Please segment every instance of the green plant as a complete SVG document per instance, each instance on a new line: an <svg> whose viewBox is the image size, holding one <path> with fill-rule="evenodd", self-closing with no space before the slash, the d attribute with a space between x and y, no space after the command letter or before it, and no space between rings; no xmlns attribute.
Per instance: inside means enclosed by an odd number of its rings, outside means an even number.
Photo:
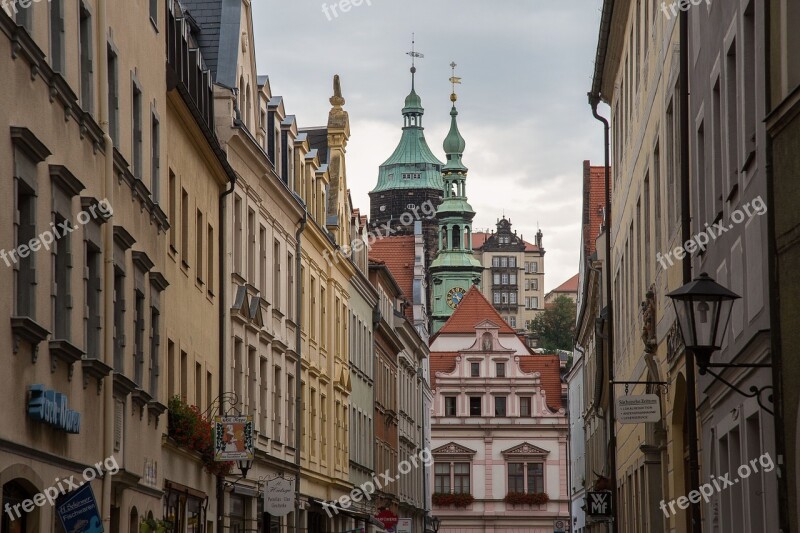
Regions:
<svg viewBox="0 0 800 533"><path fill-rule="evenodd" d="M142 519L140 526L140 533L172 533L175 525L170 521L151 518Z"/></svg>
<svg viewBox="0 0 800 533"><path fill-rule="evenodd" d="M213 432L213 423L201 412L197 406L189 405L178 396L173 396L168 403L168 435L175 441L177 445L186 449L197 452L201 455L204 468L211 475L227 475L233 467L233 462L216 462L214 458L215 454Z"/></svg>
<svg viewBox="0 0 800 533"><path fill-rule="evenodd" d="M548 494L543 492L539 493L531 493L509 492L504 499L505 502L512 505L542 505L549 502L549 498Z"/></svg>
<svg viewBox="0 0 800 533"><path fill-rule="evenodd" d="M432 496L432 501L434 505L443 506L448 506L453 505L458 508L465 508L474 502L474 497L469 493L434 493Z"/></svg>

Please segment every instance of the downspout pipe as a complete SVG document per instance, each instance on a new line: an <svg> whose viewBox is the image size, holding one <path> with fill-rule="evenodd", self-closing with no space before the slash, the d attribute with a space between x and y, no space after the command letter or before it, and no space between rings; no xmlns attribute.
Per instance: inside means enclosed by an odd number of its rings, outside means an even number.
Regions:
<svg viewBox="0 0 800 533"><path fill-rule="evenodd" d="M681 187L681 218L682 242L687 242L691 237L691 216L690 189L691 185L689 139L690 134L689 83L689 50L688 11L682 10L679 18L680 66L680 173ZM688 436L690 488L700 487L697 417L697 398L694 354L686 349L685 356L687 391L687 406L686 419ZM690 503L691 529L692 533L701 533L701 511L699 502ZM691 256L686 255L682 262L682 274L683 284L689 283L692 278Z"/></svg>
<svg viewBox="0 0 800 533"><path fill-rule="evenodd" d="M227 309L226 298L226 287L228 282L226 268L226 212L226 197L234 192L237 179L237 175L234 171L230 176L229 188L220 194L218 208L219 216L218 247L219 252L218 259L218 268L219 272L218 281L219 307L219 355L219 373L218 392L220 397L225 391L226 385L226 356L228 341L226 322L226 313ZM218 531L224 531L224 475L217 475L216 481L217 501L217 511Z"/></svg>
<svg viewBox="0 0 800 533"><path fill-rule="evenodd" d="M768 222L768 237L767 242L768 252L769 292L771 327L772 377L775 414L774 414L775 445L777 457L776 463L778 470L778 521L780 533L790 533L790 524L788 515L789 499L787 481L785 426L783 396L784 384L782 380L783 372L783 351L780 300L780 276L778 258L775 215L774 207L767 212ZM775 206L775 197L773 147L772 136L768 133L766 137L766 175L767 205ZM766 107L767 113L771 113L777 102L771 102L772 88L772 79L770 74L774 67L772 59L772 42L768 37L765 41L765 61L766 65L765 90L767 101ZM772 34L770 4L766 2L764 6L765 34L768 36Z"/></svg>
<svg viewBox="0 0 800 533"><path fill-rule="evenodd" d="M306 226L308 218L307 206L300 197L293 193L298 202L303 206L303 215L295 234L296 245L295 252L296 269L295 280L296 297L295 336L296 365L295 372L295 463L296 467L294 524L296 533L300 531L301 463L302 408L302 318L303 314L302 285L302 234Z"/></svg>
<svg viewBox="0 0 800 533"><path fill-rule="evenodd" d="M606 235L605 244L606 260L605 276L606 280L607 312L606 321L608 328L607 339L607 364L609 400L608 405L609 430L608 449L609 472L612 483L611 497L613 514L613 521L608 524L608 532L613 531L618 521L618 510L616 492L616 474L617 468L616 447L615 398L613 385L614 377L614 333L611 269L611 223L612 217L611 194L610 165L610 127L607 119L598 114L597 108L600 102L600 91L589 93L589 101L594 118L602 123L604 128L604 163L605 185L605 227Z"/></svg>
<svg viewBox="0 0 800 533"><path fill-rule="evenodd" d="M99 124L103 133L105 163L104 167L103 194L110 204L114 206L113 141L110 135L109 108L108 88L107 0L97 0L97 24L96 35L98 35L98 83L102 90L98 91L99 109ZM111 217L102 225L103 257L104 266L103 279L103 344L104 362L113 369L114 339L113 286L114 278L113 245L113 211ZM114 452L113 442L114 426L113 370L106 376L103 391L103 457L111 457ZM111 531L111 511L112 479L107 471L102 478L101 516L105 531Z"/></svg>

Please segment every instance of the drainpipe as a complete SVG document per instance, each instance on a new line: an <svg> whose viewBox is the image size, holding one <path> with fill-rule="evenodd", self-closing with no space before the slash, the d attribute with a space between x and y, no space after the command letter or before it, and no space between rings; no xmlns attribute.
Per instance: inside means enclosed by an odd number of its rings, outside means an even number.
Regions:
<svg viewBox="0 0 800 533"><path fill-rule="evenodd" d="M306 204L295 194L296 199L303 205L304 212L295 235L296 241L296 248L295 252L296 264L295 284L296 290L296 315L295 319L296 331L295 335L296 349L295 390L295 460L296 470L295 493L295 532L300 532L300 500L301 492L300 488L301 474L301 449L302 419L302 339L301 335L302 321L302 253L301 241L302 234L307 223L308 214Z"/></svg>
<svg viewBox="0 0 800 533"><path fill-rule="evenodd" d="M774 209L775 203L773 149L773 141L769 132L766 136L766 171L767 205L774 208L767 211L768 223L768 250L769 292L771 328L772 377L775 413L774 419L776 462L778 469L778 521L780 533L788 533L790 529L788 513L789 505L785 458L786 450L783 393L784 384L782 380L783 364L783 355L779 283L780 279L778 259L775 214ZM765 92L767 100L767 114L774 110L774 104L770 100L772 84L770 73L773 67L772 63L771 42L767 37L765 41L765 59L766 63ZM770 7L768 2L764 7L765 35L770 36L772 29Z"/></svg>
<svg viewBox="0 0 800 533"><path fill-rule="evenodd" d="M225 371L226 365L226 349L228 342L226 323L226 292L228 280L226 276L226 243L227 239L226 232L226 204L225 197L233 193L236 183L237 176L234 172L229 183L230 188L220 193L218 209L219 215L218 248L219 252L218 259L218 272L219 316L218 320L219 336L219 360L218 395L221 399L226 387ZM218 531L224 531L224 475L217 475L216 479Z"/></svg>
<svg viewBox="0 0 800 533"><path fill-rule="evenodd" d="M618 513L616 491L616 472L617 468L616 449L615 399L613 386L614 374L614 358L613 341L614 335L612 290L610 265L611 261L611 197L609 123L607 119L599 115L597 110L600 100L599 92L589 94L589 100L594 118L603 123L604 129L604 162L605 184L605 224L606 238L605 242L606 262L606 276L607 314L606 321L608 325L607 341L608 347L607 363L609 400L608 405L609 432L608 449L608 456L610 476L613 481L611 495L613 514L613 521L608 524L608 532L613 531L618 521Z"/></svg>
<svg viewBox="0 0 800 533"><path fill-rule="evenodd" d="M682 10L679 21L680 27L680 143L681 214L682 242L686 242L691 238L690 169L689 151L690 119L689 101L688 18L688 11ZM694 354L686 350L685 355L687 390L687 416L688 435L690 487L695 488L700 487L699 474L699 452L698 447L696 382ZM692 533L701 533L701 511L699 502L691 504ZM691 256L685 256L682 262L682 272L683 284L689 283L692 278Z"/></svg>
<svg viewBox="0 0 800 533"><path fill-rule="evenodd" d="M99 124L103 132L105 164L103 186L104 197L113 207L114 203L113 197L114 175L113 163L114 145L110 135L108 87L107 35L108 33L106 0L97 0L97 10L98 60L99 106ZM102 226L103 256L104 265L103 280L103 344L104 362L113 369L114 339L113 288L114 272L113 253L114 249L113 238L113 214ZM103 447L104 458L113 456L114 415L113 370L106 376L103 391ZM112 483L111 476L105 472L102 481L101 514L105 531L111 531L111 505Z"/></svg>

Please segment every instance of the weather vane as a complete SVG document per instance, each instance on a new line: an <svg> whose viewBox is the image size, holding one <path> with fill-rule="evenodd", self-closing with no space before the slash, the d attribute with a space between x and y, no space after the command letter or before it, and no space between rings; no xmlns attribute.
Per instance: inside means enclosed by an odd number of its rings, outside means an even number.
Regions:
<svg viewBox="0 0 800 533"><path fill-rule="evenodd" d="M412 33L412 51L405 53L410 56L411 56L412 60L412 73L415 72L415 58L424 58L424 54L415 51L415 34Z"/></svg>
<svg viewBox="0 0 800 533"><path fill-rule="evenodd" d="M461 84L461 77L455 76L455 69L458 65L454 62L451 62L450 67L451 65L452 75L449 80L452 85L452 90L451 99L454 103L457 98L455 90L455 84Z"/></svg>

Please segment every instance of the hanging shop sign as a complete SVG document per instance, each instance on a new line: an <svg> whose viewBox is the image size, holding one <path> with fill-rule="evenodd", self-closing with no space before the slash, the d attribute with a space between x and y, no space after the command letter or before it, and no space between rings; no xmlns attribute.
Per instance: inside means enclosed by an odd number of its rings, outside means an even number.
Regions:
<svg viewBox="0 0 800 533"><path fill-rule="evenodd" d="M412 518L399 518L397 524L396 533L412 533Z"/></svg>
<svg viewBox="0 0 800 533"><path fill-rule="evenodd" d="M37 384L29 386L29 397L27 411L30 418L36 421L44 423L67 433L80 434L81 414L68 408L68 399L66 395L55 391L46 389L44 385Z"/></svg>
<svg viewBox="0 0 800 533"><path fill-rule="evenodd" d="M621 396L617 398L615 415L618 422L624 424L636 424L652 422L658 422L661 418L661 412L659 396L655 394L645 394L641 395Z"/></svg>
<svg viewBox="0 0 800 533"><path fill-rule="evenodd" d="M587 515L592 518L598 519L609 518L613 516L612 505L611 491L592 491L587 493L586 499Z"/></svg>
<svg viewBox="0 0 800 533"><path fill-rule="evenodd" d="M398 523L398 516L394 513L388 509L384 509L375 516L376 519L384 525L384 529L394 531Z"/></svg>
<svg viewBox="0 0 800 533"><path fill-rule="evenodd" d="M279 517L285 516L294 510L295 504L295 492L293 480L280 477L267 482L264 489L264 512L268 513L272 516Z"/></svg>
<svg viewBox="0 0 800 533"><path fill-rule="evenodd" d="M224 417L215 417L215 426L214 430L215 442L215 461L223 462L254 459L253 416L226 416Z"/></svg>

